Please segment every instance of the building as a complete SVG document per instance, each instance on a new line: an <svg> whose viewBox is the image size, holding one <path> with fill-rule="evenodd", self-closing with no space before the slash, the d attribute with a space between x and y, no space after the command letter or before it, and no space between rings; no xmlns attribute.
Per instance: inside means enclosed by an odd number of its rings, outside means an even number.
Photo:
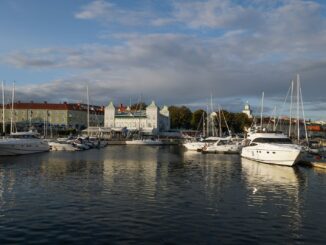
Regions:
<svg viewBox="0 0 326 245"><path fill-rule="evenodd" d="M67 129L69 128L74 129L81 129L87 127L87 105L78 103L72 104L64 102L60 104L58 103L35 103L31 101L30 103L26 103L18 102L14 103L13 108L13 114L12 111L12 104L5 104L5 123L9 125L12 117L14 123L17 127L40 126L46 124L55 127L59 127ZM104 122L104 108L102 107L92 105L90 108L89 118L90 126L103 126ZM2 105L1 104L0 113L0 121L1 121L3 112L1 109Z"/></svg>
<svg viewBox="0 0 326 245"><path fill-rule="evenodd" d="M132 110L128 107L121 105L119 107L115 107L111 101L108 106L105 107L104 120L104 126L111 128L126 128L131 131L140 131L144 133L153 134L159 134L159 132L168 131L170 128L170 118L169 111L167 105L160 109L153 100L150 105L147 106L145 110Z"/></svg>
<svg viewBox="0 0 326 245"><path fill-rule="evenodd" d="M252 111L248 102L249 101L247 101L242 112L243 113L247 115L249 119L250 118L253 118L252 113Z"/></svg>

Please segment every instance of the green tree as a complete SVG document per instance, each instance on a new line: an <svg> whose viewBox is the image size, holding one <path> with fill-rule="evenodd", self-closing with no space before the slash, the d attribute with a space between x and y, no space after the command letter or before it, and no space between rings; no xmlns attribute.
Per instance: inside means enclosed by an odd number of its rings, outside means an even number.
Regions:
<svg viewBox="0 0 326 245"><path fill-rule="evenodd" d="M184 106L179 107L175 106L170 106L169 108L171 123L171 128L182 129L189 129L191 125L192 116L192 112L191 111L188 107Z"/></svg>
<svg viewBox="0 0 326 245"><path fill-rule="evenodd" d="M145 110L147 106L147 104L143 102L139 102L141 103L136 103L131 105L131 110Z"/></svg>
<svg viewBox="0 0 326 245"><path fill-rule="evenodd" d="M202 130L204 121L206 120L207 115L206 111L205 111L201 109L194 111L192 114L191 124L191 128L195 130Z"/></svg>
<svg viewBox="0 0 326 245"><path fill-rule="evenodd" d="M227 128L229 128L230 129L232 133L240 133L244 132L244 128L250 126L252 122L252 120L248 118L247 114L241 113L235 113L229 112L225 110L221 110L221 122L222 132L223 132L227 133ZM219 125L219 113L217 112L217 116L215 125L218 129Z"/></svg>

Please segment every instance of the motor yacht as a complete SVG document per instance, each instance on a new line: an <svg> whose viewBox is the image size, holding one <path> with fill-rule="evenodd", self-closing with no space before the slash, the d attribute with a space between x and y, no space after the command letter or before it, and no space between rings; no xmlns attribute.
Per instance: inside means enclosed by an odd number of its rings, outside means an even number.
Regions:
<svg viewBox="0 0 326 245"><path fill-rule="evenodd" d="M291 140L287 136L282 133L278 132L254 132L252 133L248 133L247 138L245 141L245 145L242 149L241 156L245 158L259 162L265 163L274 164L285 166L292 166L297 163L302 148L300 146L293 144Z"/></svg>

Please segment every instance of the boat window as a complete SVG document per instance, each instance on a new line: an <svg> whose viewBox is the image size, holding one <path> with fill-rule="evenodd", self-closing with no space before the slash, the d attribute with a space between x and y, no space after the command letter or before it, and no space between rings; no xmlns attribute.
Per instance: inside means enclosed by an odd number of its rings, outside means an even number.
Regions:
<svg viewBox="0 0 326 245"><path fill-rule="evenodd" d="M257 138L253 140L253 142L262 143L270 143L287 144L292 144L292 141L288 138Z"/></svg>

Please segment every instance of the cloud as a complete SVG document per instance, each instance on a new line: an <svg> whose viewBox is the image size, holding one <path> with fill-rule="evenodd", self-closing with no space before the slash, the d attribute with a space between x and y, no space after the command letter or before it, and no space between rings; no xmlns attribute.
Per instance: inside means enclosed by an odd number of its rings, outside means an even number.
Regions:
<svg viewBox="0 0 326 245"><path fill-rule="evenodd" d="M172 11L167 13L165 18L150 12L128 9L103 1L95 1L83 7L74 17L81 19L94 19L108 23L116 23L130 25L130 20L138 25L153 25L158 27L145 34L136 28L131 32L108 33L104 30L101 36L104 40L101 44L83 45L67 48L52 48L17 51L8 54L2 60L11 66L44 72L48 69L77 69L79 73L51 81L46 81L40 85L32 85L30 90L25 90L26 95L49 97L54 97L69 91L69 97L73 100L78 100L87 82L91 83L95 101L105 104L112 98L118 101L129 101L130 96L137 98L141 93L146 100L154 99L161 103L172 104L206 105L211 92L216 100L232 105L233 110L241 110L243 102L254 97L259 97L262 91L275 102L282 101L292 79L297 73L301 73L304 100L324 102L323 93L326 61L326 31L322 5L311 1L260 1L242 1L241 5L229 0L209 1L171 1ZM183 29L179 32L172 23L178 23ZM170 27L167 33L159 31L165 26ZM104 44L107 39L115 44Z"/></svg>
<svg viewBox="0 0 326 245"><path fill-rule="evenodd" d="M137 25L146 24L152 19L155 18L153 13L146 11L138 9L134 9L132 10L121 7L118 5L102 0L96 0L82 7L81 10L74 15L76 19L90 20L94 20L99 21L104 24L117 24L125 26L133 26Z"/></svg>
<svg viewBox="0 0 326 245"><path fill-rule="evenodd" d="M94 1L87 5L83 7L82 7L81 11L75 14L75 17L79 19L89 19L106 18L113 10L115 5L109 3L101 0L96 0L98 1Z"/></svg>

